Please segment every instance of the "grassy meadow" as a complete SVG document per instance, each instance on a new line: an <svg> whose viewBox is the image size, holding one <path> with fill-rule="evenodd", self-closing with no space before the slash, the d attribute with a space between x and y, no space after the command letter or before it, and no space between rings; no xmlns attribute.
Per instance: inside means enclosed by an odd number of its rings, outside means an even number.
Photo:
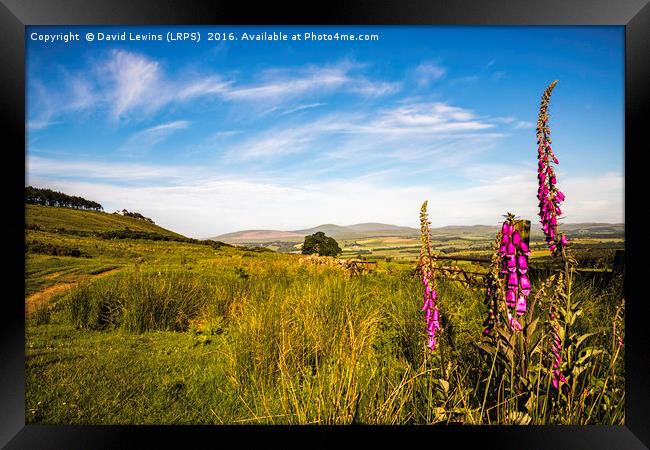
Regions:
<svg viewBox="0 0 650 450"><path fill-rule="evenodd" d="M624 330L616 314L622 314L622 278L614 275L603 279L576 274L572 293L574 308L566 312L572 321L567 333L571 383L558 391L550 388L549 331L541 321L527 328L522 340L507 336L496 350L482 338L485 290L439 279L438 295L443 331L438 352L427 350L422 304L422 287L412 255L420 249L417 238L394 236L343 241L344 257L356 257L360 246L381 254L374 271L355 276L329 258L311 258L264 249L192 242L173 232L139 220L105 213L26 205L26 415L28 424L576 424L624 424L624 346L617 345ZM452 246L458 254L488 255L494 235L432 240L435 251ZM545 288L546 272L532 273L533 295ZM548 307L541 295L530 307L540 318ZM584 238L575 247L604 246L603 240ZM523 378L515 366L522 356L529 366ZM623 239L613 239L614 249ZM486 269L467 263L476 271ZM603 253L607 263L612 253Z"/></svg>

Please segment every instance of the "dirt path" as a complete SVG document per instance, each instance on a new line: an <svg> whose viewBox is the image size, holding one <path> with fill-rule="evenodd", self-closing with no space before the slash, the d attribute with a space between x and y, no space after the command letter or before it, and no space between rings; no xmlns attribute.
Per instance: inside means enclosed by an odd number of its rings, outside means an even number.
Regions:
<svg viewBox="0 0 650 450"><path fill-rule="evenodd" d="M121 270L124 268L116 268L94 275L80 275L76 281L70 282L61 282L47 288L39 292L33 293L25 298L25 305L26 313L29 314L33 312L37 307L47 302L55 295L69 290L76 286L80 282L103 277ZM49 278L57 278L51 276Z"/></svg>

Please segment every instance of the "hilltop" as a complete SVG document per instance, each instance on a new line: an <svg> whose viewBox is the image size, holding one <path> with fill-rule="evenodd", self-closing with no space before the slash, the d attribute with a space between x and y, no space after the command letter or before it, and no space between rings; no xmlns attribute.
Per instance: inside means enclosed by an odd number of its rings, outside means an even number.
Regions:
<svg viewBox="0 0 650 450"><path fill-rule="evenodd" d="M373 236L418 236L419 229L380 223L362 223L344 226L333 224L324 224L314 227L305 229L288 231L276 230L245 230L216 236L209 239L232 243L255 242L261 243L266 242L280 241L289 242L302 242L305 236L319 232L323 232L327 235L339 239L355 239Z"/></svg>

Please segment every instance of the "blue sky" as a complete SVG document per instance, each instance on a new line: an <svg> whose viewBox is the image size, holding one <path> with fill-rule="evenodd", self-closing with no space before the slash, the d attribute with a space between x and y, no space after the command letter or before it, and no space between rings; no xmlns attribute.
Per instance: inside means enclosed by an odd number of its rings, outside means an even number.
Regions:
<svg viewBox="0 0 650 450"><path fill-rule="evenodd" d="M558 186L566 194L564 222L624 222L624 27L234 27L27 27L27 183L99 201L108 212L124 208L141 212L159 224L189 236L206 237L244 229L299 229L326 223L383 222L417 227L420 203L428 198L433 226L456 224L496 224L508 210L536 222L536 121L541 93L552 80L558 80L550 105L550 124L558 165ZM85 41L86 32L111 34L134 33L201 32L201 42L133 41ZM290 36L307 32L378 34L378 41L292 41ZM31 39L32 33L44 34L79 33L80 42L47 42ZM286 32L288 41L242 41L242 33ZM233 32L237 41L207 41L209 32Z"/></svg>

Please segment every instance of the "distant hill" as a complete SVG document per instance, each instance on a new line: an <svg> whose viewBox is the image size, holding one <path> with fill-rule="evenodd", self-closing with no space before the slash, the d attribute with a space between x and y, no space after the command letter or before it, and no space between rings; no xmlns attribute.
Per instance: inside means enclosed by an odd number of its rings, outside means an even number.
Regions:
<svg viewBox="0 0 650 450"><path fill-rule="evenodd" d="M323 232L328 236L340 239L352 239L370 236L417 236L419 232L418 229L387 224L375 223L364 223L346 226L342 226L334 224L325 224L306 229L289 231L269 230L246 230L220 235L209 239L231 243L256 242L260 243L277 241L292 242L302 242L305 236L313 234L317 232Z"/></svg>
<svg viewBox="0 0 650 450"><path fill-rule="evenodd" d="M362 223L360 224L350 225L345 228L361 233L378 233L393 232L401 234L419 234L419 230L415 228L394 225L379 223Z"/></svg>
<svg viewBox="0 0 650 450"><path fill-rule="evenodd" d="M302 242L305 236L321 231L327 235L339 239L358 239L368 237L382 237L386 236L397 237L417 237L420 231L416 228L379 223L362 223L344 226L333 224L325 224L306 229L289 231L271 230L246 230L220 235L209 239L217 240L233 244L252 243L285 242ZM584 237L624 237L624 224L590 223L581 223L579 224L562 224L561 229L571 237L579 236ZM477 238L493 239L499 228L498 226L484 225L452 225L430 229L432 237L445 238L469 236ZM532 239L540 239L543 235L536 222L532 222Z"/></svg>
<svg viewBox="0 0 650 450"><path fill-rule="evenodd" d="M289 231L265 230L245 230L226 234L208 239L226 242L233 242L250 241L263 240L268 241L290 239L297 239L302 240L306 234L302 234Z"/></svg>
<svg viewBox="0 0 650 450"><path fill-rule="evenodd" d="M604 223L579 223L577 224L560 224L560 230L564 231L570 237L591 237L595 238L618 237L625 237L625 226L621 223L616 224ZM532 232L531 233L532 238L536 238L544 235L537 223L534 223Z"/></svg>
<svg viewBox="0 0 650 450"><path fill-rule="evenodd" d="M156 233L160 235L178 238L186 238L181 235L144 220L126 216L96 211L80 210L68 208L54 207L26 204L26 227L45 231L77 233L87 233L108 232L129 230L137 232Z"/></svg>

